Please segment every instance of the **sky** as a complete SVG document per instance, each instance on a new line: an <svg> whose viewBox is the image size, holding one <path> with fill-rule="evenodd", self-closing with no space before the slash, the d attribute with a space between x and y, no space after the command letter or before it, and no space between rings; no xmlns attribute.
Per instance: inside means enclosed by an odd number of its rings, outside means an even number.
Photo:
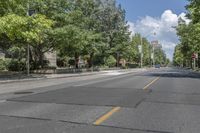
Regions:
<svg viewBox="0 0 200 133"><path fill-rule="evenodd" d="M122 6L126 11L126 18L130 26L130 30L133 36L136 33L140 33L150 41L157 40L162 44L162 47L165 52L170 60L172 60L175 46L179 43L178 36L176 35L176 31L173 27L177 26L178 22L178 20L180 17L186 21L187 23L191 22L185 17L186 11L185 7L187 4L187 0L117 0L117 3L122 5Z"/></svg>

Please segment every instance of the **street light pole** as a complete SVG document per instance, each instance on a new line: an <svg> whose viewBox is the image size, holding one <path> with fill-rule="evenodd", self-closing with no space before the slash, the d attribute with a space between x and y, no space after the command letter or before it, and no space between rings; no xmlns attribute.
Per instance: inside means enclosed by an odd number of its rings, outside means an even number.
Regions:
<svg viewBox="0 0 200 133"><path fill-rule="evenodd" d="M155 51L154 53L155 49L153 44L153 68L155 65Z"/></svg>
<svg viewBox="0 0 200 133"><path fill-rule="evenodd" d="M140 42L141 42L141 45L140 45L141 46L140 49L142 50L140 51L140 66L141 66L141 68L143 67L143 47L142 46L143 46L143 39L142 36L140 36ZM154 61L154 47L153 47L153 64L155 64L155 61ZM144 37L146 38L151 35L151 34L148 35ZM153 35L156 35L156 32L153 33ZM151 57L150 57L150 60L151 60ZM150 62L152 62L150 61ZM150 66L152 65L152 64ZM150 55L151 56L151 55Z"/></svg>
<svg viewBox="0 0 200 133"><path fill-rule="evenodd" d="M142 69L143 65L143 49L142 45L143 43L142 36L140 37L141 41L141 50L140 54L141 58L140 56L140 62L141 64L140 65Z"/></svg>
<svg viewBox="0 0 200 133"><path fill-rule="evenodd" d="M119 66L119 51L115 52L117 53L117 69Z"/></svg>
<svg viewBox="0 0 200 133"><path fill-rule="evenodd" d="M30 52L29 49L30 51L29 47L30 47L28 42L27 49L27 75L30 76ZM27 7L27 16L29 16L29 7L30 9L29 4L29 0L28 0ZM28 25L28 27L29 27L29 26Z"/></svg>

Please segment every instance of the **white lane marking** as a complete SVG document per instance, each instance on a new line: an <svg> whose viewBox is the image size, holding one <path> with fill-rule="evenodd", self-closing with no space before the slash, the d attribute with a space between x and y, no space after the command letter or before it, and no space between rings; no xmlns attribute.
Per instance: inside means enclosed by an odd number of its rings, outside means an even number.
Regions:
<svg viewBox="0 0 200 133"><path fill-rule="evenodd" d="M120 72L109 72L101 75L121 75L125 73Z"/></svg>
<svg viewBox="0 0 200 133"><path fill-rule="evenodd" d="M6 100L0 100L0 103L2 103L6 102Z"/></svg>
<svg viewBox="0 0 200 133"><path fill-rule="evenodd" d="M109 77L107 78L102 80L94 81L86 83L75 85L72 86L77 87L89 85L97 83L102 83L100 82L108 81L116 79L123 78L127 76L127 74L130 74L128 73L124 73L119 76L115 75L115 77L113 77L110 75L111 76L107 75ZM134 74L132 75L137 74L141 72L135 73L131 72L129 72ZM114 76L114 75L113 74L113 76Z"/></svg>

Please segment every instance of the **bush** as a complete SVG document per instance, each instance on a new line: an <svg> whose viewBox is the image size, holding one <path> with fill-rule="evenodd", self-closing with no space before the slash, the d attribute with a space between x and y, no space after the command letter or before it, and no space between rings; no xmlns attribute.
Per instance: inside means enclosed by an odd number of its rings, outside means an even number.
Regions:
<svg viewBox="0 0 200 133"><path fill-rule="evenodd" d="M46 66L42 69L49 69L54 70L58 67L54 66Z"/></svg>
<svg viewBox="0 0 200 133"><path fill-rule="evenodd" d="M138 68L140 66L137 64L129 63L127 64L128 68Z"/></svg>
<svg viewBox="0 0 200 133"><path fill-rule="evenodd" d="M0 58L0 70L6 70L6 61L5 60Z"/></svg>
<svg viewBox="0 0 200 133"><path fill-rule="evenodd" d="M75 64L75 60L74 59L70 59L68 62L69 65L74 66Z"/></svg>
<svg viewBox="0 0 200 133"><path fill-rule="evenodd" d="M8 61L8 66L7 67L9 71L24 71L26 68L26 64L25 60L20 60L20 61L16 59L10 59L12 60Z"/></svg>
<svg viewBox="0 0 200 133"><path fill-rule="evenodd" d="M110 67L114 67L116 64L116 59L111 55L106 59L105 64Z"/></svg>

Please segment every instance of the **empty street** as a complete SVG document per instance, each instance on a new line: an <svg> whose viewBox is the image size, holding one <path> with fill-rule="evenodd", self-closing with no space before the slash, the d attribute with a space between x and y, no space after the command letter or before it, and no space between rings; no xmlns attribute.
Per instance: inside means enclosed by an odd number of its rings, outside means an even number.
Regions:
<svg viewBox="0 0 200 133"><path fill-rule="evenodd" d="M125 72L127 71L119 72L115 71L88 76L61 78L49 79L21 82L4 83L0 85L0 91L2 90L0 97L0 132L3 133L73 133L157 133L199 133L200 113L200 75L189 70L186 70L174 68L162 68L160 69L151 69ZM47 85L44 85L49 82L53 84ZM18 88L17 90L13 88Z"/></svg>

